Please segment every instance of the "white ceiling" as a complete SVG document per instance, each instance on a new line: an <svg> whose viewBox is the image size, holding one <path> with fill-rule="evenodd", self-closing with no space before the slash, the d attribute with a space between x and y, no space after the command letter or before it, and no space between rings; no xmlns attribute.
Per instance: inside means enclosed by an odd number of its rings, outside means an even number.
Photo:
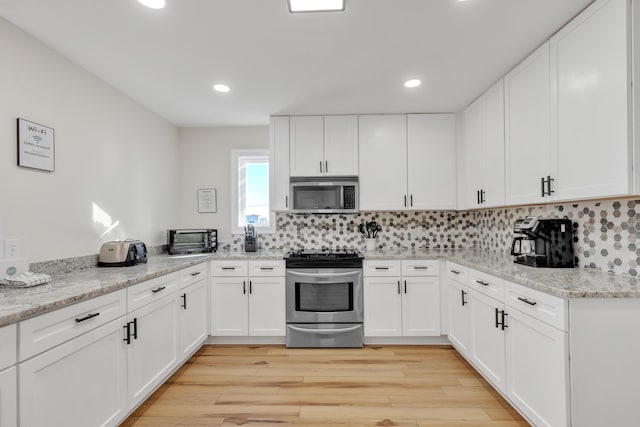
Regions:
<svg viewBox="0 0 640 427"><path fill-rule="evenodd" d="M586 6L591 0L360 0L346 0L346 12L289 14L286 0L167 0L167 8L160 10L149 9L132 0L0 0L0 15L166 119L179 126L226 126L267 124L269 115L286 114L400 113L411 112L452 112L460 110ZM424 83L416 89L404 89L403 82L410 78L420 78ZM230 93L220 94L210 89L214 83L225 83L232 87Z"/></svg>

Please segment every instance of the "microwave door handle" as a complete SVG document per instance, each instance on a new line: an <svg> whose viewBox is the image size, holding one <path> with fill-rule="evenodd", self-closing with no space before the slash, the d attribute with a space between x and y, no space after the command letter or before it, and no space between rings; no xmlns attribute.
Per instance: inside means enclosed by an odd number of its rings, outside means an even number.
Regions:
<svg viewBox="0 0 640 427"><path fill-rule="evenodd" d="M302 328L295 326L291 325L287 325L287 327L293 330L306 333L338 333L349 332L354 331L359 329L363 326L359 324L355 326L345 328L335 329L320 329Z"/></svg>

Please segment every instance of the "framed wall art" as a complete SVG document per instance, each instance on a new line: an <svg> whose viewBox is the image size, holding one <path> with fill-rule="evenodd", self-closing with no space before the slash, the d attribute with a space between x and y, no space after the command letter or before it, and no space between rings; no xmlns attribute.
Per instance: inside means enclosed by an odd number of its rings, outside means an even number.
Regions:
<svg viewBox="0 0 640 427"><path fill-rule="evenodd" d="M20 118L17 118L17 166L53 172L55 169L55 133L54 129L43 125Z"/></svg>
<svg viewBox="0 0 640 427"><path fill-rule="evenodd" d="M198 189L198 213L215 213L217 210L216 189L212 188L207 188L203 189Z"/></svg>

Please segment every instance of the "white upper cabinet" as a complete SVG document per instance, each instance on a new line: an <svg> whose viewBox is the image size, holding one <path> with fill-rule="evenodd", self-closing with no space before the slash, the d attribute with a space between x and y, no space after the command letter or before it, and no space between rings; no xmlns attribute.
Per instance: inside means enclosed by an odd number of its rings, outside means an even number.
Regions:
<svg viewBox="0 0 640 427"><path fill-rule="evenodd" d="M455 132L455 116L451 114L409 114L407 118L407 146L408 162L407 192L409 196L408 209L456 209L456 155Z"/></svg>
<svg viewBox="0 0 640 427"><path fill-rule="evenodd" d="M324 169L324 128L322 116L301 116L297 117L290 117L290 176L322 176Z"/></svg>
<svg viewBox="0 0 640 427"><path fill-rule="evenodd" d="M328 176L358 176L358 120L357 116L324 116L324 174Z"/></svg>
<svg viewBox="0 0 640 427"><path fill-rule="evenodd" d="M290 118L290 175L302 177L327 176L358 176L358 125L357 116L295 116Z"/></svg>
<svg viewBox="0 0 640 427"><path fill-rule="evenodd" d="M550 129L549 42L539 48L509 73L504 79L505 88L506 180L506 203L510 205L546 201L546 195L542 193L543 183L551 173L549 164L550 156Z"/></svg>
<svg viewBox="0 0 640 427"><path fill-rule="evenodd" d="M458 178L465 181L461 186L464 195L460 199L462 203L461 208L490 207L504 205L504 111L503 82L501 80L493 86L465 109L464 118L464 136L460 146L460 153L463 167L459 171Z"/></svg>
<svg viewBox="0 0 640 427"><path fill-rule="evenodd" d="M406 191L407 187L407 128L406 115L366 115L359 117L359 162L360 172L359 176L360 202L360 209L365 211L380 210L402 210L406 208L408 200Z"/></svg>
<svg viewBox="0 0 640 427"><path fill-rule="evenodd" d="M287 211L289 208L289 162L290 151L289 144L289 136L290 130L289 117L270 117L270 163L269 167L270 181L270 209L273 211Z"/></svg>
<svg viewBox="0 0 640 427"><path fill-rule="evenodd" d="M501 80L484 93L484 119L485 123L484 128L485 133L484 150L484 182L481 195L481 203L482 207L502 206L505 202L505 180L504 157L504 94L503 81Z"/></svg>
<svg viewBox="0 0 640 427"><path fill-rule="evenodd" d="M601 0L596 2L550 39L552 120L551 152L553 179L552 187L554 200L567 200L628 194L632 192L631 181L632 150L629 121L631 80L629 75L627 10L630 6L629 1L621 0Z"/></svg>

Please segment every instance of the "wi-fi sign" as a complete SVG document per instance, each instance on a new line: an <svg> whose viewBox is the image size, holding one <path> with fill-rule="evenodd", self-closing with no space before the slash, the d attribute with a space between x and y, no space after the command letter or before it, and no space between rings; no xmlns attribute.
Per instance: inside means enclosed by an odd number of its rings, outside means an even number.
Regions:
<svg viewBox="0 0 640 427"><path fill-rule="evenodd" d="M33 135L32 138L36 143L40 143L41 142L43 138L42 137L37 135Z"/></svg>

